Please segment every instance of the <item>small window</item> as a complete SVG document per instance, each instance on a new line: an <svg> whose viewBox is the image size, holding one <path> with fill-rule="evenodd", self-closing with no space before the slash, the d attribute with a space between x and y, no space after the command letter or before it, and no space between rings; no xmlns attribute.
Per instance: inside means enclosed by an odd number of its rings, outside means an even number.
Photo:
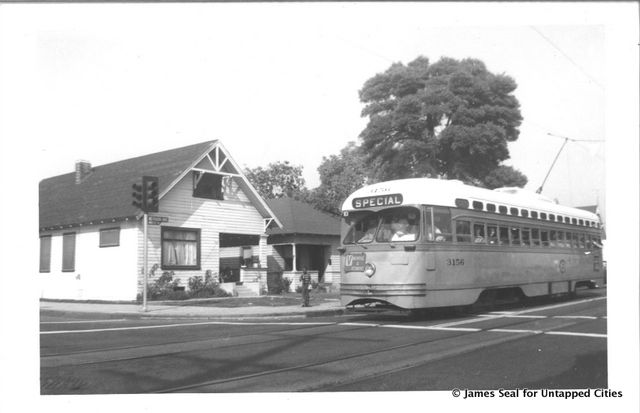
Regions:
<svg viewBox="0 0 640 413"><path fill-rule="evenodd" d="M534 227L531 231L531 241L533 246L540 246L540 234L539 229L535 228Z"/></svg>
<svg viewBox="0 0 640 413"><path fill-rule="evenodd" d="M536 211L531 211L531 218L536 219L538 219L538 212Z"/></svg>
<svg viewBox="0 0 640 413"><path fill-rule="evenodd" d="M571 221L571 222L573 225L577 225L577 220L576 218L572 218Z"/></svg>
<svg viewBox="0 0 640 413"><path fill-rule="evenodd" d="M455 203L456 207L465 209L469 207L469 201L465 199L456 198Z"/></svg>
<svg viewBox="0 0 640 413"><path fill-rule="evenodd" d="M99 238L99 247L110 247L119 246L120 228L108 228L106 229L101 229Z"/></svg>
<svg viewBox="0 0 640 413"><path fill-rule="evenodd" d="M540 219L543 220L547 220L547 214L545 213L540 213Z"/></svg>
<svg viewBox="0 0 640 413"><path fill-rule="evenodd" d="M496 213L496 205L491 203L487 203L486 206L488 212Z"/></svg>
<svg viewBox="0 0 640 413"><path fill-rule="evenodd" d="M63 247L62 270L64 272L71 272L75 271L75 249L76 233L64 233L63 236Z"/></svg>
<svg viewBox="0 0 640 413"><path fill-rule="evenodd" d="M555 214L549 214L549 220L551 221L555 221L556 219L556 218Z"/></svg>
<svg viewBox="0 0 640 413"><path fill-rule="evenodd" d="M220 200L224 200L222 185L222 175L219 175L211 173L205 173L202 175L194 171L194 184L193 197Z"/></svg>
<svg viewBox="0 0 640 413"><path fill-rule="evenodd" d="M510 214L514 216L518 216L519 215L518 212L518 208L512 207L510 209Z"/></svg>
<svg viewBox="0 0 640 413"><path fill-rule="evenodd" d="M499 226L499 239L500 245L509 245L509 231L508 227Z"/></svg>
<svg viewBox="0 0 640 413"><path fill-rule="evenodd" d="M522 209L521 212L521 216L524 217L528 217L529 215L529 211L525 209Z"/></svg>
<svg viewBox="0 0 640 413"><path fill-rule="evenodd" d="M530 246L531 244L530 236L531 232L530 228L523 228L522 231L522 245L525 246Z"/></svg>
<svg viewBox="0 0 640 413"><path fill-rule="evenodd" d="M514 245L519 245L521 244L520 235L520 228L512 227L510 232L511 236L511 244Z"/></svg>
<svg viewBox="0 0 640 413"><path fill-rule="evenodd" d="M40 262L39 271L45 273L50 272L51 256L51 236L40 236Z"/></svg>
<svg viewBox="0 0 640 413"><path fill-rule="evenodd" d="M470 221L460 220L456 220L456 241L462 243L467 243L471 242L471 225Z"/></svg>
<svg viewBox="0 0 640 413"><path fill-rule="evenodd" d="M544 247L548 247L549 245L549 236L548 231L543 230L540 232L541 240L541 245Z"/></svg>
<svg viewBox="0 0 640 413"><path fill-rule="evenodd" d="M485 227L483 223L474 223L474 243L480 244L481 243L486 243L485 231Z"/></svg>
<svg viewBox="0 0 640 413"><path fill-rule="evenodd" d="M472 205L473 207L473 209L482 211L484 209L483 207L483 203L479 201L473 201Z"/></svg>
<svg viewBox="0 0 640 413"><path fill-rule="evenodd" d="M579 219L578 223L580 226L584 226L584 220L580 219Z"/></svg>
<svg viewBox="0 0 640 413"><path fill-rule="evenodd" d="M506 208L508 207L504 206L501 205L497 208L499 209L499 213L503 214L507 214L508 209Z"/></svg>
<svg viewBox="0 0 640 413"><path fill-rule="evenodd" d="M571 223L570 219L569 217L565 217L564 220L564 222L568 224Z"/></svg>
<svg viewBox="0 0 640 413"><path fill-rule="evenodd" d="M494 224L491 224L487 225L487 234L488 242L490 245L494 245L498 244L498 235L497 226Z"/></svg>

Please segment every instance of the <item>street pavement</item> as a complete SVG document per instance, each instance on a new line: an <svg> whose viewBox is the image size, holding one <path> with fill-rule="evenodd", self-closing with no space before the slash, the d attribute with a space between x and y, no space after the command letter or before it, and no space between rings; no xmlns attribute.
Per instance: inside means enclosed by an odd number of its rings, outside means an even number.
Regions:
<svg viewBox="0 0 640 413"><path fill-rule="evenodd" d="M468 313L450 309L430 311L420 316L394 311L359 313L344 312L337 302L329 302L315 308L242 308L153 306L143 316L136 306L42 302L41 308L41 394L106 394L172 392L234 393L245 392L430 390L520 388L607 388L607 360L606 289L582 290L575 298L531 300L523 305L503 305Z"/></svg>

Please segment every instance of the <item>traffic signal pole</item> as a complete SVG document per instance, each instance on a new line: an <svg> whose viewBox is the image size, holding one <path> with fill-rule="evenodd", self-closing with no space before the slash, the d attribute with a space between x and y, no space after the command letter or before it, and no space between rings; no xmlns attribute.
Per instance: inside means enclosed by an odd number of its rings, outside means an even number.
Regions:
<svg viewBox="0 0 640 413"><path fill-rule="evenodd" d="M145 212L143 215L143 274L144 272L143 281L143 306L142 308L143 312L147 312L147 295L148 273L148 214Z"/></svg>

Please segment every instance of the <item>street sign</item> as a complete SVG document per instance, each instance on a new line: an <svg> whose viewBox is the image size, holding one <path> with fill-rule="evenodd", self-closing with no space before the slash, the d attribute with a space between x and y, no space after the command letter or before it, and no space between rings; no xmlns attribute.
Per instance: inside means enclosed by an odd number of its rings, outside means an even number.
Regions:
<svg viewBox="0 0 640 413"><path fill-rule="evenodd" d="M168 217L158 216L148 216L148 224L153 225L160 225L160 224L165 222L169 222L169 218Z"/></svg>

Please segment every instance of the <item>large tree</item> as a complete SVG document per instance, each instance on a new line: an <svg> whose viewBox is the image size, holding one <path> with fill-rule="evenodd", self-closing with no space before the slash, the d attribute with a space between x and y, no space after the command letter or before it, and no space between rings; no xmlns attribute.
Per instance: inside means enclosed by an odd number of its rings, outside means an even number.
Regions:
<svg viewBox="0 0 640 413"><path fill-rule="evenodd" d="M347 146L341 150L340 155L332 155L328 157L324 157L321 164L318 169L320 180L320 185L316 188L310 191L305 200L313 205L317 208L335 214L340 214L342 203L351 193L365 184L366 180L366 172L363 155L359 147L353 142L349 142Z"/></svg>
<svg viewBox="0 0 640 413"><path fill-rule="evenodd" d="M278 161L270 164L265 168L259 166L255 168L245 168L245 175L263 198L269 199L285 197L299 197L307 191L304 178L302 176L302 166L292 165L287 161L282 162Z"/></svg>
<svg viewBox="0 0 640 413"><path fill-rule="evenodd" d="M365 105L361 116L369 116L369 122L360 135L369 170L369 175L374 181L425 176L459 179L476 185L487 186L485 179L491 174L504 178L511 176L517 178L515 182L501 182L507 185L522 185L523 174L506 174L504 170L496 171L509 156L507 143L517 139L522 118L518 101L513 94L517 83L506 74L494 74L488 71L483 62L475 59L457 60L445 57L432 65L426 57L419 57L408 64L394 63L384 73L380 73L366 81L360 93L360 99Z"/></svg>

